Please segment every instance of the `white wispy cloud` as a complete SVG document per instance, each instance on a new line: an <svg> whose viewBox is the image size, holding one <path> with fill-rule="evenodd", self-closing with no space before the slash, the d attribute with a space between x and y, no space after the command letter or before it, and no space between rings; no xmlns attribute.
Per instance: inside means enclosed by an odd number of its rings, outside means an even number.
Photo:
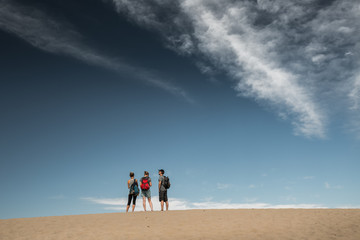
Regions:
<svg viewBox="0 0 360 240"><path fill-rule="evenodd" d="M194 202L188 201L183 199L173 198L169 198L170 210L179 210L202 209L265 209L300 208L326 208L325 206L317 204L276 204L260 203L252 202L257 200L251 199L253 201L248 201L248 203L233 203L229 201L219 202L212 201ZM97 204L102 205L104 210L124 211L126 207L127 202L127 198L99 198L87 197L81 199L83 200ZM157 196L152 197L153 206L155 211L160 211L160 205ZM142 200L140 197L137 201L136 211L143 211L142 204Z"/></svg>
<svg viewBox="0 0 360 240"><path fill-rule="evenodd" d="M360 72L358 72L352 81L350 85L350 90L348 96L350 104L349 110L352 117L348 124L348 128L349 132L352 132L356 134L359 139L360 139Z"/></svg>
<svg viewBox="0 0 360 240"><path fill-rule="evenodd" d="M325 182L324 185L326 189L342 189L343 187L344 186L338 185L332 185L327 182Z"/></svg>
<svg viewBox="0 0 360 240"><path fill-rule="evenodd" d="M230 6L222 13L221 18L217 17L217 12L213 12L202 5L198 6L194 6L192 1L186 1L184 4L186 11L190 12L196 24L195 33L201 44L202 53L203 52L216 61L221 61L222 67L237 80L236 90L243 95L271 102L278 106L283 106L297 115L296 119L293 123L297 132L309 136L315 135L320 137L324 136L323 116L320 114L320 110L312 100L311 93L307 92L298 82L299 80L296 75L277 65L273 57L274 56L264 43L264 37L252 28L244 17L248 14L241 6Z"/></svg>
<svg viewBox="0 0 360 240"><path fill-rule="evenodd" d="M80 199L97 204L103 205L105 210L113 210L120 211L124 210L127 204L127 199L125 198L102 198L86 197ZM183 210L190 209L187 201L181 199L173 198L169 198L169 200L171 204L171 209L176 210ZM154 210L156 211L160 210L160 206L158 198L158 196L154 196L150 199L152 199ZM135 210L139 211L143 209L142 206L142 198L138 196L137 205L137 209ZM148 203L146 200L147 208L149 209Z"/></svg>
<svg viewBox="0 0 360 240"><path fill-rule="evenodd" d="M360 73L359 73L354 80L351 86L352 89L351 90L348 96L349 96L351 103L350 109L355 111L360 109Z"/></svg>
<svg viewBox="0 0 360 240"><path fill-rule="evenodd" d="M183 23L182 14L191 20L192 37L186 37L188 43L194 38L197 43L197 50L208 57L219 67L224 69L238 82L235 89L243 95L270 102L278 106L283 106L290 112L297 116L293 123L297 132L309 136L324 137L324 117L316 104L312 101L311 93L300 85L298 77L285 69L283 69L274 61L273 54L264 42L267 38L252 28L245 17L248 13L245 5L239 3L234 5L227 1L214 10L213 5L218 5L213 1L179 1L180 12L173 24ZM154 14L159 9L141 1L114 0L119 12L123 12L126 8L129 15L133 17L137 23L160 30L166 29L163 23L159 22ZM152 1L161 6L164 1ZM172 33L166 32L166 38ZM187 43L188 47L195 45Z"/></svg>
<svg viewBox="0 0 360 240"><path fill-rule="evenodd" d="M329 117L334 115L333 111L341 111L345 94L351 99L353 109L359 105L357 85L350 90L344 87L355 74L355 70L359 68L360 30L360 3L355 0L349 0L329 2L321 2L313 0L301 1L261 0L257 1L175 0L170 2L161 0L112 0L118 12L127 15L129 19L146 28L159 32L173 49L181 54L196 56L199 60L197 64L203 73L214 73L213 69L219 69L225 72L236 81L235 88L240 95L253 98L262 103L268 104L277 111L280 117L285 120L290 119L295 129L295 133L310 137L325 137ZM211 65L200 64L204 60ZM337 104L339 108L334 108L333 103Z"/></svg>
<svg viewBox="0 0 360 240"><path fill-rule="evenodd" d="M48 52L69 56L92 65L109 69L120 74L125 74L144 81L171 93L175 95L183 98L192 103L193 101L184 90L168 81L163 80L152 71L140 67L132 66L114 57L107 56L81 42L82 37L80 33L75 30L69 23L60 22L50 16L44 12L31 7L21 5L13 1L5 0L0 0L0 28L19 37L35 47Z"/></svg>

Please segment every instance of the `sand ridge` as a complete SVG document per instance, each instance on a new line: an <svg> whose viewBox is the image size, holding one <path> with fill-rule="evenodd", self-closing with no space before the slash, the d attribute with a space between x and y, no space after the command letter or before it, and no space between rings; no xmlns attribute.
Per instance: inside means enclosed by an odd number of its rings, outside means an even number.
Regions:
<svg viewBox="0 0 360 240"><path fill-rule="evenodd" d="M326 240L337 239L360 240L360 209L241 209L237 210L194 210L158 212L113 213L31 218L0 220L0 240L22 240L29 239L33 240L64 239L88 240L95 239L107 240L124 239L203 239L274 239L278 240L285 239L322 239Z"/></svg>

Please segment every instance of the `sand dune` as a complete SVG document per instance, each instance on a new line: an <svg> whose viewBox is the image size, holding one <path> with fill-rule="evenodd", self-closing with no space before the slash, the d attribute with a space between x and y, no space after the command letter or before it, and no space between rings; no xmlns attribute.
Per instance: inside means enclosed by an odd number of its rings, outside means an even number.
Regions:
<svg viewBox="0 0 360 240"><path fill-rule="evenodd" d="M0 220L0 240L6 240L29 239L33 240L64 239L89 240L94 239L101 240L124 239L183 239L259 239L263 240L270 239L322 239L326 240L335 239L360 240L360 209L274 209L259 210L243 209L241 210L199 210L155 212L115 213L32 218Z"/></svg>

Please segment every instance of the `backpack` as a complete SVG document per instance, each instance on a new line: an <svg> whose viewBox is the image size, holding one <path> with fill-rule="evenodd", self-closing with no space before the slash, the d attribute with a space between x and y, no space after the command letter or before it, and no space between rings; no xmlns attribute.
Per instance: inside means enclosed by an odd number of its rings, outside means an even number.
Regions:
<svg viewBox="0 0 360 240"><path fill-rule="evenodd" d="M165 189L169 189L171 185L170 182L169 178L165 176L164 175L163 182L164 183L162 183L165 188Z"/></svg>
<svg viewBox="0 0 360 240"><path fill-rule="evenodd" d="M137 196L139 195L139 191L138 184L136 180L136 178L130 187L130 194L135 195L133 196Z"/></svg>
<svg viewBox="0 0 360 240"><path fill-rule="evenodd" d="M141 186L140 186L142 190L149 190L150 188L149 182L149 178L148 177L144 177L142 180L142 182Z"/></svg>

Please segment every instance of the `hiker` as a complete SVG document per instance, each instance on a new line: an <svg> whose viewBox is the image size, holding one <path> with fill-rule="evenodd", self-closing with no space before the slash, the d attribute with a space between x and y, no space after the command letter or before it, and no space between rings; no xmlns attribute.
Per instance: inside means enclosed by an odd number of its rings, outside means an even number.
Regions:
<svg viewBox="0 0 360 240"><path fill-rule="evenodd" d="M149 177L149 173L148 171L144 171L144 177L142 177L140 181L141 195L143 198L143 207L145 212L146 210L146 198L147 198L152 212L153 210L153 206L151 200L151 193L150 188L152 185L151 178Z"/></svg>
<svg viewBox="0 0 360 240"><path fill-rule="evenodd" d="M161 203L161 211L165 210L164 209L164 201L166 204L166 211L168 211L169 205L167 194L167 189L170 188L170 182L168 177L164 176L165 171L162 169L160 169L159 172L159 186L158 184L159 190L159 200Z"/></svg>
<svg viewBox="0 0 360 240"><path fill-rule="evenodd" d="M127 205L126 210L127 213L129 209L131 204L131 200L133 200L132 211L133 212L134 212L136 204L136 199L139 194L138 182L137 179L134 178L134 173L132 172L130 172L130 178L127 182L129 191L128 197L128 201Z"/></svg>

